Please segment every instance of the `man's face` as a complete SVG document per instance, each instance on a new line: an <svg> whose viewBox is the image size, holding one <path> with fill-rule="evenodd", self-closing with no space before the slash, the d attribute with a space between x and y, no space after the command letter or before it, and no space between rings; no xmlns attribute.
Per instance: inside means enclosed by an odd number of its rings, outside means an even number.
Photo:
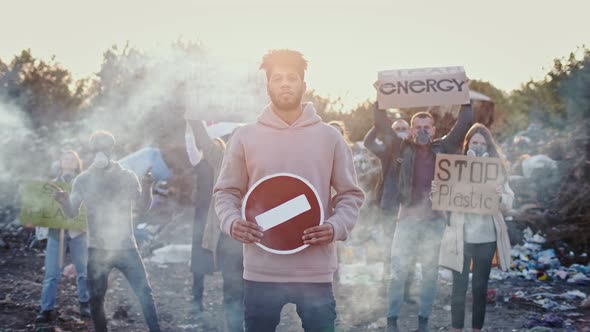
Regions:
<svg viewBox="0 0 590 332"><path fill-rule="evenodd" d="M425 117L427 118L415 118L413 122L410 131L412 136L415 140L417 138L417 134L421 131L425 131L428 135L429 141L430 139L431 141L435 134L435 129L433 121L431 118Z"/></svg>
<svg viewBox="0 0 590 332"><path fill-rule="evenodd" d="M306 89L306 84L302 79L296 70L290 67L277 65L273 67L271 75L267 83L267 92L274 106L279 110L292 110L300 106L302 97Z"/></svg>

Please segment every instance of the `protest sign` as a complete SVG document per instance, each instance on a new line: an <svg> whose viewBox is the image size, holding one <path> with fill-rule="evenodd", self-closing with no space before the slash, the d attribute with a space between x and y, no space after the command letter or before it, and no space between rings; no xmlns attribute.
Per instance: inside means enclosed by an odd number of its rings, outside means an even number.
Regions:
<svg viewBox="0 0 590 332"><path fill-rule="evenodd" d="M382 71L378 73L378 79L374 85L378 93L378 101L380 108L384 109L389 108L405 108L431 106L446 105L459 105L469 103L469 94L468 81L463 67L441 67L437 68L425 68L394 70Z"/></svg>
<svg viewBox="0 0 590 332"><path fill-rule="evenodd" d="M438 189L432 196L432 208L436 210L462 212L481 214L493 214L499 211L499 196L496 192L497 186L504 183L504 174L502 170L502 164L500 158L474 157L459 155L437 154L434 181L438 184Z"/></svg>
<svg viewBox="0 0 590 332"><path fill-rule="evenodd" d="M21 197L21 211L20 218L21 224L61 229L86 230L86 215L84 207L81 208L80 213L77 217L72 219L66 218L60 205L54 198L54 194L56 190L55 185L69 192L72 185L64 182L59 182L27 181L21 185L20 191Z"/></svg>

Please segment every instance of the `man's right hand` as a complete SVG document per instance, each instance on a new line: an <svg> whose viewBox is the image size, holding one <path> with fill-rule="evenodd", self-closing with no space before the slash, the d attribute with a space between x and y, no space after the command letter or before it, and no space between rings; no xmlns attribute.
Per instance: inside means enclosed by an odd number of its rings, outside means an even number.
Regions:
<svg viewBox="0 0 590 332"><path fill-rule="evenodd" d="M231 237L238 241L242 242L247 244L256 242L260 242L263 236L263 231L261 227L255 223L247 221L241 219L237 219L232 223L231 230Z"/></svg>

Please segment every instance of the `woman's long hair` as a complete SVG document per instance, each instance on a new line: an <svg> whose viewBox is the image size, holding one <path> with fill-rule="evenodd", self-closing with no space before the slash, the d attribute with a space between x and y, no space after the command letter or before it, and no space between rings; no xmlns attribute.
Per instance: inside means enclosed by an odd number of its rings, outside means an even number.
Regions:
<svg viewBox="0 0 590 332"><path fill-rule="evenodd" d="M487 127L480 123L474 123L471 127L465 136L462 149L462 154L466 155L469 148L469 142L475 134L481 134L484 138L486 142L487 148L487 152L490 157L500 158L502 162L502 169L507 181L508 179L507 165L505 159L501 153L501 150L495 142L491 133Z"/></svg>
<svg viewBox="0 0 590 332"><path fill-rule="evenodd" d="M63 176L63 171L61 165L61 161L66 155L71 154L75 158L77 162L77 166L75 171L76 175L80 174L82 171L83 167L83 163L77 152L73 150L67 150L62 153L60 158L59 177Z"/></svg>
<svg viewBox="0 0 590 332"><path fill-rule="evenodd" d="M330 126L334 127L339 130L341 134L344 138L348 145L351 145L352 143L350 140L346 126L342 121L333 120L328 123Z"/></svg>

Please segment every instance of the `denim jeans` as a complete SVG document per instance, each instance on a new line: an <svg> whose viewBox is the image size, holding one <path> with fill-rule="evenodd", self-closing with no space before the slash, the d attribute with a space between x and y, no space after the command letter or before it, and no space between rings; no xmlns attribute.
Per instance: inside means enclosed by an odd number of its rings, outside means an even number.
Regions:
<svg viewBox="0 0 590 332"><path fill-rule="evenodd" d="M138 299L141 306L143 314L150 332L160 332L157 314L152 292L141 257L137 249L109 250L89 248L88 275L88 283L90 295L90 304L92 317L96 332L100 332L107 331L107 324L104 309L104 300L108 285L108 277L112 269L116 268L123 273Z"/></svg>
<svg viewBox="0 0 590 332"><path fill-rule="evenodd" d="M47 245L45 253L45 274L42 285L41 306L41 311L48 311L54 309L56 301L57 288L61 277L63 266L59 268L59 229L50 229L47 240ZM83 303L89 301L89 296L87 288L87 261L88 257L87 244L87 235L83 233L74 238L70 237L67 231L65 231L64 242L62 257L65 257L66 249L69 248L72 261L75 267L77 276L77 289L79 301Z"/></svg>
<svg viewBox="0 0 590 332"><path fill-rule="evenodd" d="M294 303L298 314L302 321L303 329L307 332L331 332L335 330L336 306L331 283L278 283L256 282L244 280L244 299L246 332L273 332L280 321L281 310L286 303Z"/></svg>
<svg viewBox="0 0 590 332"><path fill-rule="evenodd" d="M438 265L440 246L445 223L443 219L421 220L404 219L399 221L395 231L391 252L392 262L392 273L389 289L389 318L398 318L403 301L406 282L409 277L409 271L413 269L411 265L415 264L416 260L421 263L423 276L421 284L419 316L427 318L431 313L433 304L437 294Z"/></svg>
<svg viewBox="0 0 590 332"><path fill-rule="evenodd" d="M482 329L484 323L487 298L487 292L489 277L491 269L493 257L496 250L496 242L472 244L468 243L464 243L464 261L462 274L453 270L453 283L451 304L452 328L462 329L464 327L465 307L465 299L469 281L469 274L472 258L473 262L472 294L473 296L472 311L472 328L478 329Z"/></svg>

